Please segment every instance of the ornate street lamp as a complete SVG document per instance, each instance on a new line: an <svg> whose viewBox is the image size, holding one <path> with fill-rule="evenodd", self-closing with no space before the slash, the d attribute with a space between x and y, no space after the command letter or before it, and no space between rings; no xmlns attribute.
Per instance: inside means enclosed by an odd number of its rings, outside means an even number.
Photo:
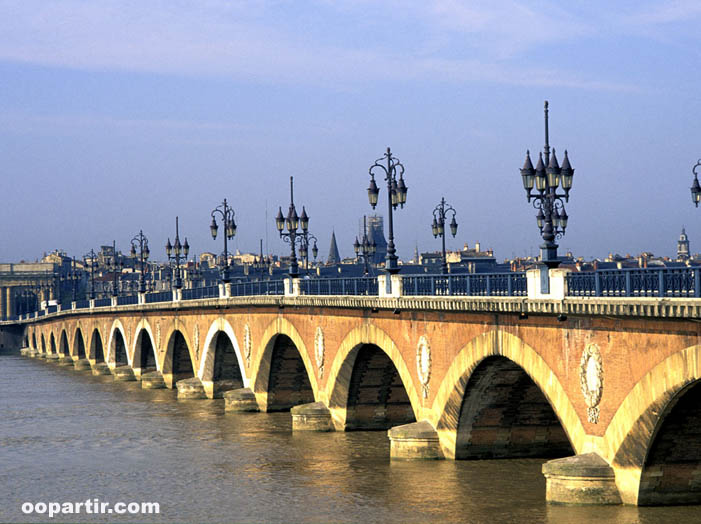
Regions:
<svg viewBox="0 0 701 524"><path fill-rule="evenodd" d="M120 277L123 267L123 261L118 259L116 248L116 243L113 239L113 257L110 263L107 264L107 269L113 273L112 294L113 297L117 297L119 294L119 285Z"/></svg>
<svg viewBox="0 0 701 524"><path fill-rule="evenodd" d="M131 251L130 253L133 258L137 256L137 244L140 263L139 292L144 294L146 291L145 276L145 265L150 255L150 252L148 244L148 240L144 235L142 229L131 241Z"/></svg>
<svg viewBox="0 0 701 524"><path fill-rule="evenodd" d="M455 209L450 205L446 203L444 198L442 198L440 204L434 209L433 214L432 231L434 238L441 237L442 241L442 274L448 274L448 268L446 252L445 238L446 234L445 229L445 224L448 214L452 213L452 218L449 225L452 236L455 237L457 232L458 225L455 219L456 213Z"/></svg>
<svg viewBox="0 0 701 524"><path fill-rule="evenodd" d="M522 179L528 202L534 200L533 205L538 211L536 218L544 243L540 246L541 252L541 262L549 268L556 268L560 262L557 258L557 245L554 240L563 236L567 227L568 219L564 204L568 201L573 179L574 170L570 164L566 149L562 166L558 165L554 148L550 156L548 121L548 103L546 100L544 105L545 125L545 144L543 153L539 154L539 160L534 170L528 151L521 173ZM563 189L562 193L557 192L559 185ZM531 193L534 185L538 193Z"/></svg>
<svg viewBox="0 0 701 524"><path fill-rule="evenodd" d="M296 243L300 243L300 255L308 261L308 252L310 239L314 241L314 245L312 249L314 257L319 253L316 244L316 237L308 233L309 218L303 205L301 216L298 216L294 203L293 194L293 178L291 175L290 180L290 206L286 218L282 214L281 206L276 217L276 227L281 237L285 242L289 242L291 246L290 265L289 272L290 277L298 277L299 271L295 248ZM287 232L283 232L286 228Z"/></svg>
<svg viewBox="0 0 701 524"><path fill-rule="evenodd" d="M398 159L392 156L389 146L384 156L376 160L374 164L369 168L369 173L371 177L370 185L367 190L370 204L374 210L378 201L379 189L375 181L375 171L380 170L384 173L387 184L388 198L388 242L385 269L390 274L398 273L400 269L397 262L396 250L394 242L393 217L393 212L399 205L402 209L405 203L408 189L403 179L404 167ZM387 162L384 166L382 162Z"/></svg>
<svg viewBox="0 0 701 524"><path fill-rule="evenodd" d="M692 171L694 175L694 179L692 184L691 189L692 200L697 208L701 200L701 187L699 183L698 178L697 170L701 165L701 158L693 168Z"/></svg>
<svg viewBox="0 0 701 524"><path fill-rule="evenodd" d="M361 243L356 236L353 246L356 254L356 258L362 258L364 262L364 274L365 276L369 275L369 261L374 255L376 251L376 244L374 240L370 241L367 234L366 216L364 216L363 225L363 235Z"/></svg>
<svg viewBox="0 0 701 524"><path fill-rule="evenodd" d="M263 280L265 274L269 272L269 268L272 262L269 257L263 255L263 239L260 239L260 254L257 258L255 264L260 273L260 280Z"/></svg>
<svg viewBox="0 0 701 524"><path fill-rule="evenodd" d="M176 289L182 289L182 281L180 267L181 253L183 258L187 259L189 252L189 245L186 237L184 244L181 244L179 237L179 219L176 215L176 232L174 244L171 245L169 237L167 241L166 249L168 260L175 262L175 267L173 271L173 287Z"/></svg>
<svg viewBox="0 0 701 524"><path fill-rule="evenodd" d="M228 246L227 241L235 237L237 226L234 219L235 213L233 209L228 204L225 198L223 203L216 208L211 213L212 221L210 225L210 230L213 240L217 238L218 225L216 221L215 214L219 214L224 225L224 266L221 273L222 282L227 283L231 280L230 275L228 253Z"/></svg>
<svg viewBox="0 0 701 524"><path fill-rule="evenodd" d="M87 260L90 260L89 266L90 270L90 300L95 300L94 273L97 267L96 255L93 249L92 250L83 256L84 262L84 266L87 268L88 264Z"/></svg>

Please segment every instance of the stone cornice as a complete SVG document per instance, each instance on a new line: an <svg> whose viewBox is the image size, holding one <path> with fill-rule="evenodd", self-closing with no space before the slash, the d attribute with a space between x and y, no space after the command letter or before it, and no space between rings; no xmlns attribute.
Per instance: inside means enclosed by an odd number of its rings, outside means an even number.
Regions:
<svg viewBox="0 0 701 524"><path fill-rule="evenodd" d="M473 313L496 313L542 315L597 316L684 319L701 319L701 299L675 298L614 298L568 297L563 300L529 299L522 297L452 297L418 296L390 298L381 298L373 296L305 296L289 297L277 296L254 296L206 299L133 305L109 306L89 309L67 310L49 314L35 319L16 321L3 321L1 325L23 324L63 317L111 313L165 311L180 311L192 309L223 309L247 307L303 307L378 310L462 312Z"/></svg>

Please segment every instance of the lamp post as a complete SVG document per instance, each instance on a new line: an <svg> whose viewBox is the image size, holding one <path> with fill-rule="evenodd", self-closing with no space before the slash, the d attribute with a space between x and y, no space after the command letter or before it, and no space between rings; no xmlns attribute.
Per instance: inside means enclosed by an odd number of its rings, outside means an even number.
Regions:
<svg viewBox="0 0 701 524"><path fill-rule="evenodd" d="M260 280L263 280L265 274L269 271L270 261L268 257L264 256L263 251L263 239L260 239L260 254L257 258L257 264L256 262L257 267L260 272Z"/></svg>
<svg viewBox="0 0 701 524"><path fill-rule="evenodd" d="M121 260L117 260L116 242L113 240L113 257L111 263L107 267L113 274L112 296L116 298L119 294L119 276L121 273L123 267L123 263Z"/></svg>
<svg viewBox="0 0 701 524"><path fill-rule="evenodd" d="M313 252L315 257L318 252L316 245L316 237L308 233L309 218L307 214L304 205L301 216L297 215L293 197L293 177L290 175L290 206L288 211L287 218L282 216L281 206L275 220L277 228L281 238L286 242L289 242L291 246L290 265L289 272L290 277L296 277L300 274L296 255L295 244L300 242L300 254L308 259L308 250L310 237L314 240ZM299 232L297 228L302 228ZM286 228L287 232L283 232Z"/></svg>
<svg viewBox="0 0 701 524"><path fill-rule="evenodd" d="M362 240L360 243L357 236L353 245L357 258L362 258L364 262L364 274L365 276L369 275L369 259L376 253L376 244L374 240L370 241L367 234L366 216L364 216L363 223L363 235Z"/></svg>
<svg viewBox="0 0 701 524"><path fill-rule="evenodd" d="M89 300L95 300L94 273L97 267L96 255L93 249L83 256L84 262L84 266L87 266L88 264L87 260L90 259L90 291Z"/></svg>
<svg viewBox="0 0 701 524"><path fill-rule="evenodd" d="M179 233L179 217L176 216L176 231L174 243L172 246L168 237L166 249L168 260L175 262L175 268L173 272L173 287L176 289L182 289L182 281L180 269L180 264L181 254L182 252L182 258L186 259L189 253L189 245L186 237L184 244L180 244Z"/></svg>
<svg viewBox="0 0 701 524"><path fill-rule="evenodd" d="M140 271L139 284L139 293L146 293L145 275L145 264L149 257L150 253L148 244L148 240L144 235L142 229L131 241L131 257L137 257L137 244L139 247Z"/></svg>
<svg viewBox="0 0 701 524"><path fill-rule="evenodd" d="M557 161L554 148L550 156L548 120L548 101L544 102L545 132L545 144L543 153L539 154L539 160L534 170L528 150L523 167L520 171L528 203L533 199L534 208L539 209L536 218L544 243L540 246L542 263L549 268L556 268L560 262L557 258L557 245L554 240L563 236L567 227L568 219L564 204L569 201L569 193L572 186L574 170L570 164L566 150L561 168ZM558 193L557 189L561 185L563 193ZM538 193L531 193L534 185Z"/></svg>
<svg viewBox="0 0 701 524"><path fill-rule="evenodd" d="M307 274L309 273L308 268L309 270L309 246L311 242L313 242L312 249L312 255L315 262L318 254L317 239L313 234L304 231L299 235L300 241L300 255L304 261L304 266Z"/></svg>
<svg viewBox="0 0 701 524"><path fill-rule="evenodd" d="M448 274L448 268L446 252L445 238L446 234L445 229L445 224L448 214L452 213L452 218L450 224L450 231L453 237L456 236L458 224L455 219L456 213L455 209L450 205L445 202L445 198L443 196L439 205L434 209L433 214L432 231L434 238L441 237L442 241L442 274Z"/></svg>
<svg viewBox="0 0 701 524"><path fill-rule="evenodd" d="M222 270L222 282L229 283L231 278L230 277L228 253L228 246L227 241L235 237L237 226L234 219L235 213L233 209L228 204L225 198L223 203L214 209L211 213L212 221L210 225L210 230L213 240L217 238L218 225L216 221L215 214L219 214L224 224L224 267Z"/></svg>
<svg viewBox="0 0 701 524"><path fill-rule="evenodd" d="M375 181L375 172L384 173L387 184L388 198L388 242L386 258L385 269L389 274L394 274L400 271L397 262L396 250L394 242L393 217L393 212L399 205L402 209L405 203L408 189L403 179L404 167L398 159L392 156L389 146L384 156L376 160L374 164L370 166L369 171L371 178L370 185L367 190L370 204L374 210L378 201L379 189ZM382 164L386 161L386 165Z"/></svg>
<svg viewBox="0 0 701 524"><path fill-rule="evenodd" d="M698 178L697 170L701 165L701 159L697 161L697 162L692 169L694 175L694 179L692 184L691 189L692 200L697 208L701 200L701 187L699 183Z"/></svg>
<svg viewBox="0 0 701 524"><path fill-rule="evenodd" d="M70 273L70 278L72 282L72 300L73 302L77 301L77 293L78 273L76 267L76 262L74 256L72 259L72 265Z"/></svg>

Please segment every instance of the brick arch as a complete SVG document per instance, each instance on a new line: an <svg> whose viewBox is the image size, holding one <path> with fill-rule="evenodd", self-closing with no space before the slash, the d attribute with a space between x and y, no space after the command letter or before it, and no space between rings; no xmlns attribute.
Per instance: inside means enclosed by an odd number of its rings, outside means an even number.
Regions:
<svg viewBox="0 0 701 524"><path fill-rule="evenodd" d="M56 338L54 333L51 329L50 333L48 347L48 353L53 354L58 354L58 347L56 343Z"/></svg>
<svg viewBox="0 0 701 524"><path fill-rule="evenodd" d="M32 330L31 339L32 349L36 351L38 350L36 335L36 330Z"/></svg>
<svg viewBox="0 0 701 524"><path fill-rule="evenodd" d="M61 333L59 337L59 344L58 349L59 353L63 352L66 356L71 356L71 347L68 340L68 333L64 325L61 329Z"/></svg>
<svg viewBox="0 0 701 524"><path fill-rule="evenodd" d="M193 368L193 375L195 376L196 367L198 363L193 352L193 345L185 323L179 319L175 318L169 328L162 340L165 340L165 349L161 354L160 370L168 387L174 387L175 383L173 375L173 352L174 336L177 331L182 335L185 341Z"/></svg>
<svg viewBox="0 0 701 524"><path fill-rule="evenodd" d="M379 347L389 358L395 367L407 393L415 418L419 420L421 401L408 367L397 346L389 335L383 330L371 323L366 323L361 326L354 328L345 336L338 349L333 362L330 368L325 391L328 404L336 429L345 429L347 410L347 406L352 375L356 356L362 346L369 344Z"/></svg>
<svg viewBox="0 0 701 524"><path fill-rule="evenodd" d="M129 361L129 353L127 343L126 331L120 319L115 319L111 325L109 338L105 358L105 362L111 367L115 367L117 363L116 362L115 347L116 341L116 337L115 335L118 330L121 335L125 346L125 351L127 359L127 365L132 365ZM103 353L104 351L104 344L103 346Z"/></svg>
<svg viewBox="0 0 701 524"><path fill-rule="evenodd" d="M616 483L623 502L627 504L637 504L640 495L641 477L649 451L669 409L691 385L701 380L701 345L694 345L670 356L658 364L637 382L620 405L609 425L604 436L604 449L605 457L612 465L616 474Z"/></svg>
<svg viewBox="0 0 701 524"><path fill-rule="evenodd" d="M80 323L78 323L74 331L71 343L71 347L73 348L73 353L78 359L83 359L87 358L87 353L84 334L81 328ZM83 356L80 355L80 345L82 342Z"/></svg>
<svg viewBox="0 0 701 524"><path fill-rule="evenodd" d="M250 376L253 383L253 390L259 405L264 409L268 406L269 379L274 346L279 335L285 335L291 339L298 351L303 362L312 390L315 399L319 399L319 387L307 347L295 326L288 320L279 316L268 325L261 337L258 347L252 358L257 357L253 363Z"/></svg>
<svg viewBox="0 0 701 524"><path fill-rule="evenodd" d="M104 362L105 353L104 336L96 324L90 332L88 343L86 347L87 351L85 356L90 360L97 362L97 348L93 341L97 340L100 342L102 357L104 359L99 362Z"/></svg>
<svg viewBox="0 0 701 524"><path fill-rule="evenodd" d="M513 334L497 330L493 330L476 337L465 345L454 359L439 387L433 402L432 408L427 414L427 418L437 430L444 455L449 458L455 458L459 420L467 383L474 370L487 358L501 355L516 364L528 375L548 401L564 430L575 453L581 453L585 446L586 436L581 420L555 373L533 348Z"/></svg>
<svg viewBox="0 0 701 524"><path fill-rule="evenodd" d="M249 387L250 383L246 370L238 341L232 326L225 318L221 317L213 321L204 340L202 357L197 375L205 386L205 388L209 387L213 380L214 367L217 337L218 333L224 333L229 339L234 349L243 382L243 387Z"/></svg>
<svg viewBox="0 0 701 524"><path fill-rule="evenodd" d="M156 368L159 369L159 364L158 351L156 347L156 341L151 326L146 318L142 318L139 322L134 330L134 335L129 358L133 369L136 370L141 370L141 364L142 360L141 349L142 336L148 336L150 340L155 359Z"/></svg>
<svg viewBox="0 0 701 524"><path fill-rule="evenodd" d="M47 345L46 338L43 332L40 332L41 348L40 350L41 352L46 354L48 352L47 349Z"/></svg>

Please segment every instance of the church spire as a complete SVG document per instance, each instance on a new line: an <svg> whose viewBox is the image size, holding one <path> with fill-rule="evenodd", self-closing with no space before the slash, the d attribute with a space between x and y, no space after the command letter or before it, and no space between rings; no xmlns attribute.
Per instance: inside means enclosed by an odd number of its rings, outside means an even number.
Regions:
<svg viewBox="0 0 701 524"><path fill-rule="evenodd" d="M335 234L335 231L332 231L332 234L329 253L327 261L327 265L332 265L339 264L341 261L339 251L337 245Z"/></svg>

